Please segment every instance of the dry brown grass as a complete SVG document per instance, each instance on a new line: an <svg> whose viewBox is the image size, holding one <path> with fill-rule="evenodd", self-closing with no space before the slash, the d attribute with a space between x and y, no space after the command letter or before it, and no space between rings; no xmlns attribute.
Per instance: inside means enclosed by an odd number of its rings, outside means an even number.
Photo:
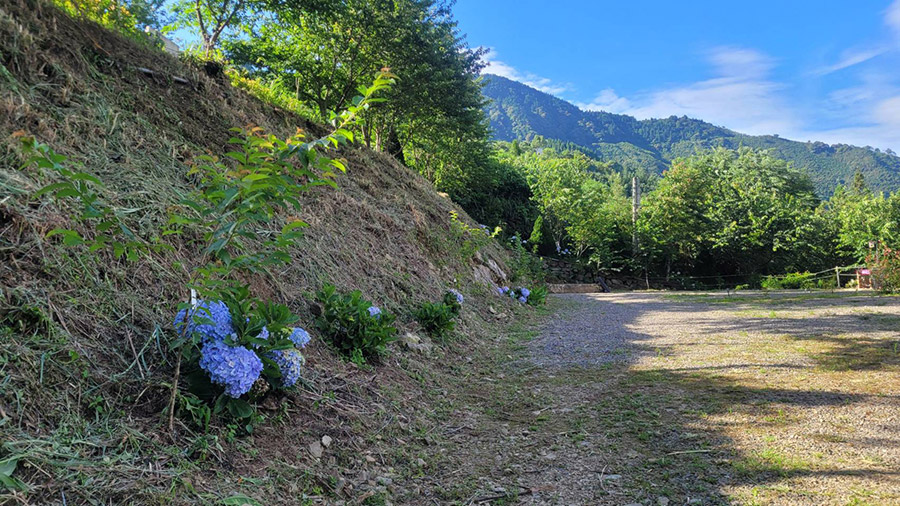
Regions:
<svg viewBox="0 0 900 506"><path fill-rule="evenodd" d="M198 435L188 422L181 422L174 438L167 434L160 413L165 409L174 363L167 330L176 304L185 298L185 274L197 257L195 244L174 242L175 251L131 263L60 246L44 234L57 226L71 225L64 207L28 199L27 194L41 185L37 172L17 170L22 161L12 133L23 130L77 161L106 182L105 199L128 212L134 229L150 239L165 221L167 208L191 190L186 164L196 154L224 152L231 126L256 125L283 137L301 128L316 136L322 128L264 103L166 54L144 48L92 24L75 21L39 0L11 0L0 4L0 316L3 321L0 342L0 458L19 457L18 476L31 485L28 501L47 504L61 501L64 493L70 505L97 499L118 504L214 501L239 490L273 504L297 504L298 494L333 495L333 481L342 469L400 468L410 463L400 453L371 464L360 455L394 447L388 439L368 439L374 434L412 434L423 422L425 393L431 374L452 356L467 353L496 318L487 309L490 292L470 279L472 265L462 264L448 235L450 210L461 211L423 179L387 156L360 147L343 150L349 171L337 179L339 190L317 189L307 195L303 217L311 225L290 266L247 280L257 295L285 302L310 324L309 294L327 280L344 289L361 289L374 303L400 314L404 329L414 328L407 312L420 301L436 299L448 286L460 286L469 301L459 328L462 338L426 357L397 348L385 364L363 371L339 359L319 341L307 352L309 384L302 392L270 403L267 422L250 439L230 438L231 429L218 420L210 436ZM321 463L315 463L305 448L327 432L338 442ZM504 253L493 245L483 253L503 265ZM190 87L171 81L171 75L189 79ZM137 67L153 69L157 77L146 76ZM341 498L361 494L344 488Z"/></svg>

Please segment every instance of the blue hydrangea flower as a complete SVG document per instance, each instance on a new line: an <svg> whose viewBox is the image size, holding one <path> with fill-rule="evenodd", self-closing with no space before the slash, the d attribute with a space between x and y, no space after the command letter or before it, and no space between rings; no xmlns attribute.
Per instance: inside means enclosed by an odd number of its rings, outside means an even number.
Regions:
<svg viewBox="0 0 900 506"><path fill-rule="evenodd" d="M190 316L185 308L178 312L174 321L174 328L180 333L184 332L187 336L196 332L203 334L208 341L221 342L234 332L230 312L226 304L220 301L206 302L201 300L196 307L190 309ZM211 323L200 323L199 320L211 320Z"/></svg>
<svg viewBox="0 0 900 506"><path fill-rule="evenodd" d="M502 295L504 294L508 294L509 290L509 287L505 286L498 288L498 292Z"/></svg>
<svg viewBox="0 0 900 506"><path fill-rule="evenodd" d="M458 303L461 304L464 302L464 298L462 294L456 290L454 289L449 289L448 292L454 295Z"/></svg>
<svg viewBox="0 0 900 506"><path fill-rule="evenodd" d="M305 362L304 358L296 349L289 349L285 350L273 350L265 356L275 362L281 373L281 377L279 381L281 387L290 387L297 383L301 375L302 367Z"/></svg>
<svg viewBox="0 0 900 506"><path fill-rule="evenodd" d="M372 316L376 318L379 318L382 312L378 307L373 305L368 308L368 313Z"/></svg>
<svg viewBox="0 0 900 506"><path fill-rule="evenodd" d="M298 327L293 328L289 338L294 344L298 348L303 348L311 341L311 337L307 331Z"/></svg>
<svg viewBox="0 0 900 506"><path fill-rule="evenodd" d="M270 333L267 328L267 327L264 326L260 332L256 337L256 338L266 340L268 340ZM258 344L254 344L253 346L256 350L262 346Z"/></svg>
<svg viewBox="0 0 900 506"><path fill-rule="evenodd" d="M522 303L526 303L527 302L527 298L524 296L520 296L518 299L518 301Z"/></svg>
<svg viewBox="0 0 900 506"><path fill-rule="evenodd" d="M259 377L263 369L262 360L252 351L241 346L229 346L221 342L211 341L204 345L201 351L202 356L199 363L200 367L208 373L212 382L224 386L226 395L237 398L251 390L253 384Z"/></svg>
<svg viewBox="0 0 900 506"><path fill-rule="evenodd" d="M519 289L520 294L526 298L530 296L530 292L531 293L529 289L523 287Z"/></svg>

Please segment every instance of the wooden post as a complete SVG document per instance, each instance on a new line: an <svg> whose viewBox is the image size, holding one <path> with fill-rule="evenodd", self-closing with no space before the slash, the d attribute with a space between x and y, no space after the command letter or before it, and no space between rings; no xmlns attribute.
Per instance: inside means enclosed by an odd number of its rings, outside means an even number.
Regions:
<svg viewBox="0 0 900 506"><path fill-rule="evenodd" d="M840 279L840 274L839 267L836 266L835 268L836 280L836 289L840 289L841 288Z"/></svg>

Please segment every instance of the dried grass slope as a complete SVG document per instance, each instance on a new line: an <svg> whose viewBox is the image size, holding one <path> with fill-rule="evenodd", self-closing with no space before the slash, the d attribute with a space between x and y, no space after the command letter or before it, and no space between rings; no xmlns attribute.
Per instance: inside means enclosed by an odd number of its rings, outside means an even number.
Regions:
<svg viewBox="0 0 900 506"><path fill-rule="evenodd" d="M257 100L219 78L89 23L76 21L38 0L7 0L0 5L0 445L0 459L17 459L16 476L31 487L27 495L0 491L0 503L211 503L240 492L274 504L298 504L303 493L345 499L367 493L365 481L343 487L334 469L354 470L407 465L417 459L392 442L392 435L409 438L425 425L419 414L436 410L424 400L431 373L454 362L447 357L466 353L466 340L438 349L430 357L396 349L386 364L363 371L337 359L320 341L309 351L308 386L285 402L270 401L269 420L252 437L231 439L227 426L202 437L182 423L176 435L167 434L163 417L172 375L172 353L167 350L167 329L177 301L184 299L184 279L196 252L186 244L177 244L175 252L132 263L62 247L45 233L67 223L65 208L27 198L43 182L17 168L23 162L12 133L24 131L85 166L107 184L104 196L127 213L136 229L149 236L166 220L166 209L190 191L185 165L196 153L224 153L230 127L256 125L283 137L299 128L319 134L322 128ZM293 263L282 270L247 280L258 294L286 302L299 314L309 316L309 293L327 279L344 289L358 288L378 304L404 316L418 301L434 300L455 281L473 302L465 312L461 334L478 335L494 317L485 310L489 289L470 279L473 267L460 262L449 232L451 210L461 211L423 179L385 155L360 147L344 150L349 172L338 178L339 190L318 189L309 194L303 217L310 225ZM309 454L307 447L325 433L337 442L320 461ZM503 265L503 253L493 245L484 254ZM376 465L362 458L363 453L380 454Z"/></svg>

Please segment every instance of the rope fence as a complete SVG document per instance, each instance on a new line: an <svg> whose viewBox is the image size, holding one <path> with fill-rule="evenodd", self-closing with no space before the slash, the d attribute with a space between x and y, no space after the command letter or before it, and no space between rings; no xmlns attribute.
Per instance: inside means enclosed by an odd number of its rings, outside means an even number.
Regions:
<svg viewBox="0 0 900 506"><path fill-rule="evenodd" d="M789 279L805 284L813 283L819 285L819 281L833 280L837 288L841 287L844 279L857 277L857 269L865 268L865 265L851 265L849 266L840 266L812 273L796 273L780 275L740 274L691 276L674 275L666 277L611 276L614 278L627 279L644 283L663 283L693 288L703 288L734 289L753 281L770 279L779 282ZM714 280L711 284L708 280Z"/></svg>

